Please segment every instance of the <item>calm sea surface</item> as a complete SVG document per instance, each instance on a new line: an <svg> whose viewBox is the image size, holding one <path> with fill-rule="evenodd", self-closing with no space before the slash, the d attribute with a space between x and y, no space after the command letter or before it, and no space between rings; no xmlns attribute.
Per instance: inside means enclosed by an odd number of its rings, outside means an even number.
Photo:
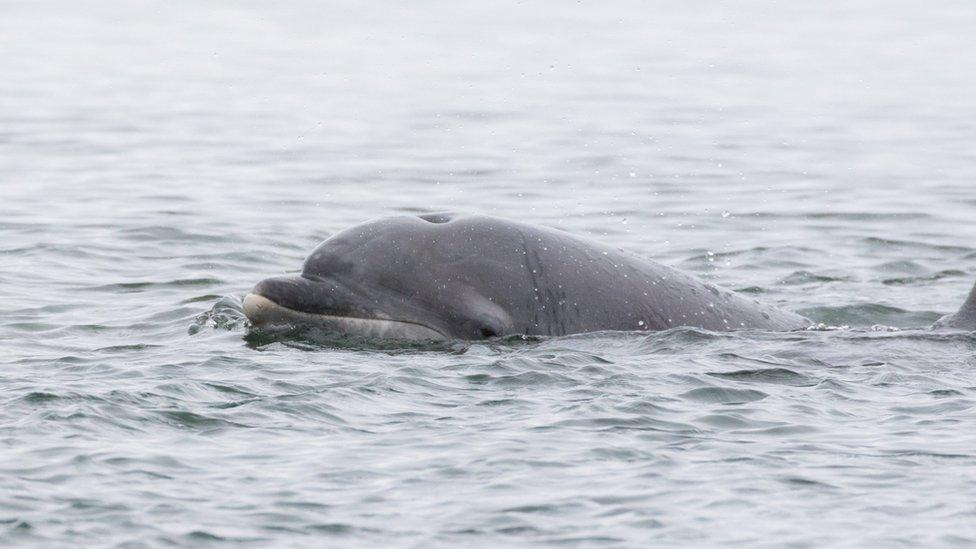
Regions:
<svg viewBox="0 0 976 549"><path fill-rule="evenodd" d="M447 2L50 2L0 1L0 544L51 546L574 546L935 546L976 544L976 334L927 331L934 319L959 307L976 278L976 9L974 2ZM248 332L240 299L261 278L296 270L314 245L337 230L374 217L445 209L500 215L562 228L626 248L801 313L830 328L792 333L712 333L693 329L410 347Z"/></svg>

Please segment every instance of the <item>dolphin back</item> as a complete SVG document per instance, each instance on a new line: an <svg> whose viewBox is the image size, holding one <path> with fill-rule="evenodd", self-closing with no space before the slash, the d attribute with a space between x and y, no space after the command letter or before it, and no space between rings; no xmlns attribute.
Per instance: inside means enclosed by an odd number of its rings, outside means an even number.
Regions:
<svg viewBox="0 0 976 549"><path fill-rule="evenodd" d="M962 306L956 313L948 315L940 319L933 327L964 330L976 330L976 286L975 284L967 299Z"/></svg>

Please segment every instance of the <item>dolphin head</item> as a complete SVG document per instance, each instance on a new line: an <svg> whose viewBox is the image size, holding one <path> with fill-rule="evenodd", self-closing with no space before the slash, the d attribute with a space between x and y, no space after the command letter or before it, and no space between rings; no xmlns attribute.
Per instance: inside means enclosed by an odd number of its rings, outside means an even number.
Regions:
<svg viewBox="0 0 976 549"><path fill-rule="evenodd" d="M430 339L482 339L514 333L511 314L502 300L507 279L511 288L522 271L501 256L484 253L505 239L503 224L496 233L492 229L492 218L472 216L460 218L450 214L431 214L419 216L399 216L365 223L336 234L319 245L306 259L299 275L268 278L258 283L244 299L244 312L252 324L258 327L277 326L316 326L331 331L371 337L423 340ZM513 256L517 251L507 246Z"/></svg>

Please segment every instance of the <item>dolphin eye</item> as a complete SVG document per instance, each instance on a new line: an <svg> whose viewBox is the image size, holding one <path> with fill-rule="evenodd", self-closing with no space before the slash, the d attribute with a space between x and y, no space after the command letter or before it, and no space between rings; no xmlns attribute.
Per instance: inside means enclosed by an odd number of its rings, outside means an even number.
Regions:
<svg viewBox="0 0 976 549"><path fill-rule="evenodd" d="M494 337L498 335L495 329L489 326L482 326L480 329L480 335L486 339Z"/></svg>

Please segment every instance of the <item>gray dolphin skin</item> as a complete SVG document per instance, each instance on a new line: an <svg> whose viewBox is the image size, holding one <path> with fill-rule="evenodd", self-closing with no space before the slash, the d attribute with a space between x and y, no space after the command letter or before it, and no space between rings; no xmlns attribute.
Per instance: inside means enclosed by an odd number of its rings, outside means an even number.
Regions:
<svg viewBox="0 0 976 549"><path fill-rule="evenodd" d="M429 214L378 219L344 230L321 243L306 260L300 275L269 278L258 283L244 301L244 312L254 327L312 326L338 332L369 337L421 340L436 339L481 339L510 335L560 335L598 331L657 331L685 325L717 331L750 329L782 331L804 329L812 324L808 319L719 287L691 275L622 250L557 230L484 215Z"/></svg>
<svg viewBox="0 0 976 549"><path fill-rule="evenodd" d="M953 314L947 315L938 320L933 328L951 329L970 331L976 331L976 286L974 286L960 310Z"/></svg>

